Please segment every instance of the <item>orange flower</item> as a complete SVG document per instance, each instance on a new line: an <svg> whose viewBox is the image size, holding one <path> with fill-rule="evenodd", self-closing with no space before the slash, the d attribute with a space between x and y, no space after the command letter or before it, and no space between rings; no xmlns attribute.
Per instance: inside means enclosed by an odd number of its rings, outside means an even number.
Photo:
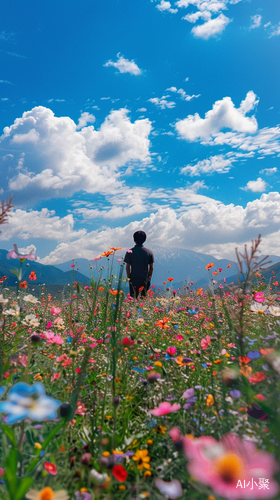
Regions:
<svg viewBox="0 0 280 500"><path fill-rule="evenodd" d="M165 329L169 328L169 326L165 324L172 319L170 318L166 318L165 316L162 320L158 320L155 324L155 325L160 327L162 330Z"/></svg>
<svg viewBox="0 0 280 500"><path fill-rule="evenodd" d="M251 360L251 359L246 356L240 356L239 359L240 365L242 364L246 364L252 361Z"/></svg>
<svg viewBox="0 0 280 500"><path fill-rule="evenodd" d="M101 291L104 291L104 287L100 286L98 289Z"/></svg>
<svg viewBox="0 0 280 500"><path fill-rule="evenodd" d="M215 264L213 263L209 263L204 267L208 270L213 267L214 267Z"/></svg>
<svg viewBox="0 0 280 500"><path fill-rule="evenodd" d="M252 367L246 365L242 366L243 367L239 369L240 373L246 377L248 377L252 372Z"/></svg>
<svg viewBox="0 0 280 500"><path fill-rule="evenodd" d="M166 281L172 282L174 279L170 277L166 279L168 280Z"/></svg>
<svg viewBox="0 0 280 500"><path fill-rule="evenodd" d="M8 278L5 276L4 276L0 279L0 283L1 283Z"/></svg>
<svg viewBox="0 0 280 500"><path fill-rule="evenodd" d="M120 250L123 248L121 247L107 247L110 249L114 251Z"/></svg>
<svg viewBox="0 0 280 500"><path fill-rule="evenodd" d="M231 262L229 265L228 263L227 269L231 267L232 266Z"/></svg>
<svg viewBox="0 0 280 500"><path fill-rule="evenodd" d="M218 275L218 273L219 272L215 271L211 273L214 275Z"/></svg>
<svg viewBox="0 0 280 500"><path fill-rule="evenodd" d="M30 275L29 276L29 280L36 280L37 279L35 271L31 271Z"/></svg>
<svg viewBox="0 0 280 500"><path fill-rule="evenodd" d="M209 394L207 397L206 403L207 407L209 407L213 406L214 402L214 398L213 395Z"/></svg>
<svg viewBox="0 0 280 500"><path fill-rule="evenodd" d="M275 286L278 286L279 282L278 284L278 281L276 281L272 284Z"/></svg>
<svg viewBox="0 0 280 500"><path fill-rule="evenodd" d="M118 290L111 290L110 288L109 292L113 295L114 295L114 296L118 294Z"/></svg>
<svg viewBox="0 0 280 500"><path fill-rule="evenodd" d="M107 257L113 254L115 252L111 251L106 252L104 251L101 255L101 257L106 256Z"/></svg>
<svg viewBox="0 0 280 500"><path fill-rule="evenodd" d="M201 287L199 288L198 289L196 293L198 294L196 295L201 295L203 292L203 288Z"/></svg>
<svg viewBox="0 0 280 500"><path fill-rule="evenodd" d="M24 289L28 288L26 287L28 286L26 281L24 281L20 283L19 286L20 288Z"/></svg>
<svg viewBox="0 0 280 500"><path fill-rule="evenodd" d="M267 355L270 354L276 350L273 348L267 348L265 349L260 349L260 353L263 355Z"/></svg>

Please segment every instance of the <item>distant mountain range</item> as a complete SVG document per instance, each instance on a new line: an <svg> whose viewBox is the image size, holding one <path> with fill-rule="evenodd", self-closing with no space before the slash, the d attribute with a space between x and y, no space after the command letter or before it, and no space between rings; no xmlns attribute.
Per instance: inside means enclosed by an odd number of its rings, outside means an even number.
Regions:
<svg viewBox="0 0 280 500"><path fill-rule="evenodd" d="M162 287L169 277L173 278L172 287L174 289L180 288L188 282L193 281L195 287L204 286L208 284L211 278L218 280L226 278L227 283L236 282L237 268L236 263L227 259L217 259L213 256L188 250L175 248L166 248L155 246L153 250L155 261L152 282L157 287ZM103 266L105 267L102 276L106 277L108 264L106 257L104 257L100 260L96 261L79 258L62 263L55 266L42 264L38 262L27 261L24 263L25 273L22 279L34 285L57 285L62 286L76 281L85 285L89 284L91 275L96 279L98 270ZM17 280L16 276L12 273L12 269L19 269L19 261L16 259L7 259L7 250L0 250L0 278L5 275L7 279L4 286L14 286ZM280 280L280 257L276 256L270 256L271 264L271 270L261 273L266 277L276 265L275 277L279 274L279 282ZM37 278L36 282L30 282L28 278L31 271L35 271ZM115 260L115 264L113 270L113 274L117 276L120 264ZM218 277L212 275L212 271L219 268L223 270ZM206 269L207 264L211 262L214 263L214 267L208 271ZM121 251L116 253L115 259L120 258L125 253ZM75 267L70 267L75 263ZM26 263L29 265L25 268ZM226 267L231 264L229 268Z"/></svg>

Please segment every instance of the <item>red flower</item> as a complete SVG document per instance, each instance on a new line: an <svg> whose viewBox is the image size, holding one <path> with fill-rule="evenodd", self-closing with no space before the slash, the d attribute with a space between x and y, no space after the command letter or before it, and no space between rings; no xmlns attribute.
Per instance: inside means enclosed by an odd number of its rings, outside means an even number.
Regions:
<svg viewBox="0 0 280 500"><path fill-rule="evenodd" d="M50 474L55 475L57 474L57 470L55 464L54 464L50 462L45 462L44 465L44 467Z"/></svg>
<svg viewBox="0 0 280 500"><path fill-rule="evenodd" d="M36 280L37 279L35 271L31 271L30 275L29 276L29 280Z"/></svg>
<svg viewBox="0 0 280 500"><path fill-rule="evenodd" d="M24 281L20 283L19 286L20 288L25 289L27 288L27 283L28 282Z"/></svg>
<svg viewBox="0 0 280 500"><path fill-rule="evenodd" d="M266 374L265 376L264 372L257 372L253 374L249 377L249 382L252 383L257 383L266 379Z"/></svg>
<svg viewBox="0 0 280 500"><path fill-rule="evenodd" d="M112 473L113 475L118 481L123 482L127 480L128 474L125 468L121 465L115 465L112 470Z"/></svg>
<svg viewBox="0 0 280 500"><path fill-rule="evenodd" d="M124 345L129 345L127 346L134 344L134 341L130 340L129 337L125 337L122 341L123 346Z"/></svg>

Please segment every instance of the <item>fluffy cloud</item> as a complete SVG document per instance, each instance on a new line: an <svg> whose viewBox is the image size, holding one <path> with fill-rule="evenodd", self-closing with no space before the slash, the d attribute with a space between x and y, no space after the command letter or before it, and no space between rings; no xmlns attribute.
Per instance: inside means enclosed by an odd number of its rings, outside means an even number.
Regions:
<svg viewBox="0 0 280 500"><path fill-rule="evenodd" d="M3 178L3 186L16 194L17 203L26 202L30 203L36 199L69 196L81 190L91 193L101 192L112 193L123 185L118 179L120 168L126 165L141 164L147 164L150 159L148 137L151 131L151 122L147 119L141 119L131 122L126 109L114 110L106 118L98 131L92 126L85 127L78 131L75 122L68 117L56 117L50 109L41 106L24 113L21 118L16 119L13 125L4 129L4 134L0 139L1 148L5 150L13 149L13 155L6 157L5 166L11 178L8 182ZM93 115L83 114L79 121L85 123Z"/></svg>
<svg viewBox="0 0 280 500"><path fill-rule="evenodd" d="M268 186L268 184L261 178L256 179L258 180L252 181L248 181L248 182L244 188L242 188L243 190L255 192L261 192L265 191Z"/></svg>
<svg viewBox="0 0 280 500"><path fill-rule="evenodd" d="M236 109L230 97L225 97L221 100L215 102L212 109L206 113L204 119L200 117L197 113L194 115L189 115L186 119L178 121L175 126L176 130L183 139L190 141L195 141L199 139L207 139L218 134L222 129L227 128L238 132L253 133L257 131L257 122L255 116L247 117L246 114L250 111L254 109L258 102L253 91L249 91L244 101L242 101L239 108Z"/></svg>
<svg viewBox="0 0 280 500"><path fill-rule="evenodd" d="M135 75L139 75L143 72L142 71L133 60L130 61L121 56L119 52L117 55L118 58L116 62L111 61L111 60L104 64L105 68L106 67L112 66L116 68L121 72L119 73L129 73Z"/></svg>
<svg viewBox="0 0 280 500"><path fill-rule="evenodd" d="M168 94L167 96L163 96L160 98L154 97L156 98L150 98L148 101L153 103L154 104L158 107L162 109L168 108L172 108L176 106L176 103L172 101L168 101L167 99L169 96Z"/></svg>
<svg viewBox="0 0 280 500"><path fill-rule="evenodd" d="M136 230L141 229L147 233L150 248L156 246L186 248L205 253L210 253L217 257L234 257L234 248L248 242L260 233L263 235L262 253L279 253L280 237L279 225L280 221L280 194L276 192L266 194L262 194L260 198L249 203L244 207L232 204L226 205L218 203L213 200L198 206L192 205L179 212L169 207L160 209L156 212L141 220L132 222L124 227L108 228L102 231L93 231L70 243L60 243L55 250L42 260L46 264L54 264L74 258L83 257L91 259L99 254L109 246L120 246L125 248L132 245L132 235Z"/></svg>
<svg viewBox="0 0 280 500"><path fill-rule="evenodd" d="M187 174L191 176L198 176L201 174L210 174L215 172L221 174L226 173L230 170L232 166L232 162L237 160L231 158L227 158L223 155L217 155L201 161L200 161L195 165L188 165L180 170L182 174Z"/></svg>
<svg viewBox="0 0 280 500"><path fill-rule="evenodd" d="M197 37L202 38L206 40L223 32L226 26L229 24L230 20L229 18L222 14L220 14L217 18L211 19L205 22L204 24L193 27L191 31Z"/></svg>
<svg viewBox="0 0 280 500"><path fill-rule="evenodd" d="M157 4L156 7L158 10L163 11L167 11L174 14L178 12L178 9L175 9L171 8L171 3L169 1L161 0L160 4Z"/></svg>
<svg viewBox="0 0 280 500"><path fill-rule="evenodd" d="M255 16L251 16L251 22L250 29L260 28L259 27L261 26L261 22L262 16L260 15L253 15Z"/></svg>
<svg viewBox="0 0 280 500"><path fill-rule="evenodd" d="M19 238L24 240L36 238L41 238L49 240L66 241L79 238L85 235L86 230L82 229L74 232L74 220L72 214L66 216L61 218L55 215L55 211L50 211L45 208L40 211L27 211L20 209L14 211L9 219L9 223L1 227L0 241L7 241L14 238Z"/></svg>
<svg viewBox="0 0 280 500"><path fill-rule="evenodd" d="M80 117L76 129L77 127L77 130L82 128L86 126L89 123L94 123L95 121L95 116L87 112L83 112Z"/></svg>

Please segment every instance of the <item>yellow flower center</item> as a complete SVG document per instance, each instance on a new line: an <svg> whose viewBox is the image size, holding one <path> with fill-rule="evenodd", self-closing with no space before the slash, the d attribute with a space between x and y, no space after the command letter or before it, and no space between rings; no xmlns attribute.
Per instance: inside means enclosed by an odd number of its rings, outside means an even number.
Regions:
<svg viewBox="0 0 280 500"><path fill-rule="evenodd" d="M39 494L39 496L40 500L52 500L54 498L54 494L53 490L49 487L45 487Z"/></svg>
<svg viewBox="0 0 280 500"><path fill-rule="evenodd" d="M215 460L214 467L216 473L221 477L224 482L228 484L233 483L235 484L242 475L243 470L244 466L242 459L237 455L233 453L226 453L220 457Z"/></svg>

